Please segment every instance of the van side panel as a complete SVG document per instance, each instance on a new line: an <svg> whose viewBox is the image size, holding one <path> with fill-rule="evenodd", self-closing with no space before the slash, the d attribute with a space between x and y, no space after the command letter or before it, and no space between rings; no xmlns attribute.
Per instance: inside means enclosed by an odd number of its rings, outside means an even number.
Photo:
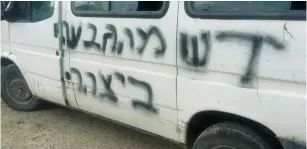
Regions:
<svg viewBox="0 0 307 149"><path fill-rule="evenodd" d="M75 16L71 11L71 3L66 7L67 15L67 22L70 31L74 26L76 36L75 45L70 47L71 54L70 61L70 67L71 79L74 85L70 87L75 89L76 99L80 108L87 111L154 133L175 140L179 141L179 136L176 132L177 115L176 106L176 34L178 2L171 2L167 11L164 17L158 19L142 18L136 18L92 16ZM141 48L145 43L145 47L142 52ZM67 29L64 28L64 34Z"/></svg>
<svg viewBox="0 0 307 149"><path fill-rule="evenodd" d="M226 112L236 114L256 121L266 126L279 136L286 137L293 137L304 140L306 133L305 111L306 105L306 94L305 89L306 77L306 37L304 33L306 26L305 21L262 20L229 20L192 18L185 13L184 2L180 2L179 7L178 34L177 32L178 44L177 60L178 68L177 96L178 104L178 120L183 129L195 113L209 110ZM196 52L192 50L194 45L198 47L198 59L191 59ZM184 132L181 136L181 141L185 140ZM251 58L254 63L250 64ZM194 41L198 38L198 43ZM260 52L254 52L255 49Z"/></svg>

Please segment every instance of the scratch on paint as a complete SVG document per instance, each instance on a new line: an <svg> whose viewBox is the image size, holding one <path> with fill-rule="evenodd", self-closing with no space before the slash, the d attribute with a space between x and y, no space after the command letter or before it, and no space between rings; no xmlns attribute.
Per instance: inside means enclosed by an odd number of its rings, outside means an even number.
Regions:
<svg viewBox="0 0 307 149"><path fill-rule="evenodd" d="M283 27L284 31L285 31L289 34L291 38L294 38L290 32L288 30L286 26L286 21Z"/></svg>
<svg viewBox="0 0 307 149"><path fill-rule="evenodd" d="M298 83L295 79L295 74L292 76L294 83L298 84Z"/></svg>
<svg viewBox="0 0 307 149"><path fill-rule="evenodd" d="M261 101L259 96L259 92L258 88L259 90L258 81L258 75L256 76L257 84L257 97L261 105Z"/></svg>

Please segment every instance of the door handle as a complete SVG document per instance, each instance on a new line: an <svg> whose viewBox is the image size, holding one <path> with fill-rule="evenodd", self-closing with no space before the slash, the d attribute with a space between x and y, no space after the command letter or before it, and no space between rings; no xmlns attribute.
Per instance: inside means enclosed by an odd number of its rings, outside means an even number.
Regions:
<svg viewBox="0 0 307 149"><path fill-rule="evenodd" d="M59 56L59 51L56 51L56 56Z"/></svg>

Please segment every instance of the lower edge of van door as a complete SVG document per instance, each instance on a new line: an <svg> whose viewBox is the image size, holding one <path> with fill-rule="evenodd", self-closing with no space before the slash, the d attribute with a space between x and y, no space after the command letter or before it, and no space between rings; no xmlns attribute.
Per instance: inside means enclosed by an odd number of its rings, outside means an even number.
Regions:
<svg viewBox="0 0 307 149"><path fill-rule="evenodd" d="M284 148L285 149L306 149L306 143L304 142L297 141L293 139L283 138L279 138L278 136L278 139L281 143Z"/></svg>

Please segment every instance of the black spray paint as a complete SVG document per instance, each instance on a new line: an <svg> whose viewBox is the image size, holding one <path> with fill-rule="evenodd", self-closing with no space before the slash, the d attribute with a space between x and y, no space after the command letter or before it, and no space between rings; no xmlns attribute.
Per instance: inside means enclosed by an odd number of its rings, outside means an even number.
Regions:
<svg viewBox="0 0 307 149"><path fill-rule="evenodd" d="M131 29L127 28L126 29L125 27L124 32L128 37L130 42L129 41L130 45L130 47L133 51L134 47L134 37L132 32Z"/></svg>
<svg viewBox="0 0 307 149"><path fill-rule="evenodd" d="M211 46L212 42L211 39L211 35L209 31L201 33L201 38L205 46L205 52L202 59L199 61L199 65L206 66L208 64L210 55L211 54L211 50L212 44Z"/></svg>
<svg viewBox="0 0 307 149"><path fill-rule="evenodd" d="M100 96L101 97L103 98L106 97L112 101L115 102L119 101L117 100L119 99L115 96L114 92L111 87L112 79L112 75L107 75L107 77L106 77L100 72L98 73L101 79L104 86L107 91L106 93L101 93Z"/></svg>
<svg viewBox="0 0 307 149"><path fill-rule="evenodd" d="M131 84L135 86L140 87L146 90L148 94L148 101L146 102L141 101L136 99L135 98L132 102L133 107L137 108L138 107L142 107L146 109L155 113L157 112L157 110L153 105L153 94L152 89L150 84L146 82L138 80L130 76L129 75L128 80Z"/></svg>
<svg viewBox="0 0 307 149"><path fill-rule="evenodd" d="M140 47L138 47L138 52L139 54L143 54L145 47L146 47L149 40L152 35L156 35L158 38L161 44L161 47L159 48L154 48L156 49L155 54L156 57L159 57L164 55L167 47L167 45L163 35L158 27L154 26L151 26L148 31L147 33L142 29L141 28L137 28L137 31L143 42L142 43Z"/></svg>
<svg viewBox="0 0 307 149"><path fill-rule="evenodd" d="M136 48L138 49L138 53L141 54L142 54L144 50L146 45L145 45L148 37L145 31L140 28L137 28L137 31L139 35L143 41L140 47Z"/></svg>
<svg viewBox="0 0 307 149"><path fill-rule="evenodd" d="M118 40L117 30L115 26L111 24L107 24L105 28L111 32L106 33L103 35L102 52L105 53L107 42L108 39L113 39L111 50L113 54L114 53L121 54L123 50L123 43L122 41L118 41ZM118 45L117 43L118 42Z"/></svg>
<svg viewBox="0 0 307 149"><path fill-rule="evenodd" d="M211 51L211 39L210 32L203 32L205 33L201 33L201 38L205 46L204 53L204 54L201 59L199 56L198 44L198 40L197 36L193 36L191 37L192 53L192 57L190 61L189 58L189 51L188 46L189 48L188 40L189 38L187 34L185 33L180 33L180 39L181 47L180 45L181 51L181 57L184 62L191 66L198 67L203 66L201 67L206 67L209 61L209 59Z"/></svg>
<svg viewBox="0 0 307 149"><path fill-rule="evenodd" d="M88 24L88 28L92 30L93 32L92 37L90 41L84 41L84 47L87 48L95 47L95 50L96 48L99 52L101 50L101 46L100 44L96 42L97 30L96 26L94 24L90 23Z"/></svg>
<svg viewBox="0 0 307 149"><path fill-rule="evenodd" d="M241 83L244 84L248 84L253 78L256 74L255 69L257 69L257 65L260 54L262 49L262 45L266 43L272 46L277 50L281 50L285 48L285 46L274 38L275 37L269 36L265 36L247 33L244 33L232 31L224 31L226 32L221 32L217 34L216 39L222 42L224 41L231 40L235 40L233 39L247 41L251 43L251 49L252 53L250 58L248 62L247 69L241 79Z"/></svg>
<svg viewBox="0 0 307 149"><path fill-rule="evenodd" d="M68 48L73 50L74 49L76 48L80 39L82 31L82 28L80 24L77 29L77 33L76 33L74 25L71 26L71 30L69 30L69 26L67 22L65 21L63 21L63 25L66 31L66 43ZM70 34L71 31L71 36Z"/></svg>
<svg viewBox="0 0 307 149"><path fill-rule="evenodd" d="M193 54L192 61L189 61L188 57L189 52L188 45L188 35L184 33L180 33L181 52L181 56L184 62L185 61L188 65L197 66L197 64L194 59L197 58L198 60L198 43L197 36L194 36L191 38L192 42L192 48Z"/></svg>
<svg viewBox="0 0 307 149"><path fill-rule="evenodd" d="M121 55L123 50L123 42L121 41L119 41L117 47L117 54Z"/></svg>
<svg viewBox="0 0 307 149"><path fill-rule="evenodd" d="M117 40L118 40L117 34L117 30L115 26L111 24L107 24L106 27L106 28L112 32L113 41L111 51L114 52L116 51Z"/></svg>
<svg viewBox="0 0 307 149"><path fill-rule="evenodd" d="M102 51L103 53L104 54L106 50L107 40L112 38L112 33L104 33L103 36Z"/></svg>
<svg viewBox="0 0 307 149"><path fill-rule="evenodd" d="M122 73L116 72L114 72L115 77L119 80L124 87L125 87L125 77Z"/></svg>
<svg viewBox="0 0 307 149"><path fill-rule="evenodd" d="M71 68L70 70L72 74L75 73L77 75L79 84L78 91L83 92L81 91L86 92L87 92L87 87L84 87L83 85L82 76L79 70L75 68Z"/></svg>
<svg viewBox="0 0 307 149"><path fill-rule="evenodd" d="M91 77L93 87L91 88L93 89L92 94L94 97L96 95L97 89L96 78L94 74L90 72L86 72L86 74L90 79Z"/></svg>

